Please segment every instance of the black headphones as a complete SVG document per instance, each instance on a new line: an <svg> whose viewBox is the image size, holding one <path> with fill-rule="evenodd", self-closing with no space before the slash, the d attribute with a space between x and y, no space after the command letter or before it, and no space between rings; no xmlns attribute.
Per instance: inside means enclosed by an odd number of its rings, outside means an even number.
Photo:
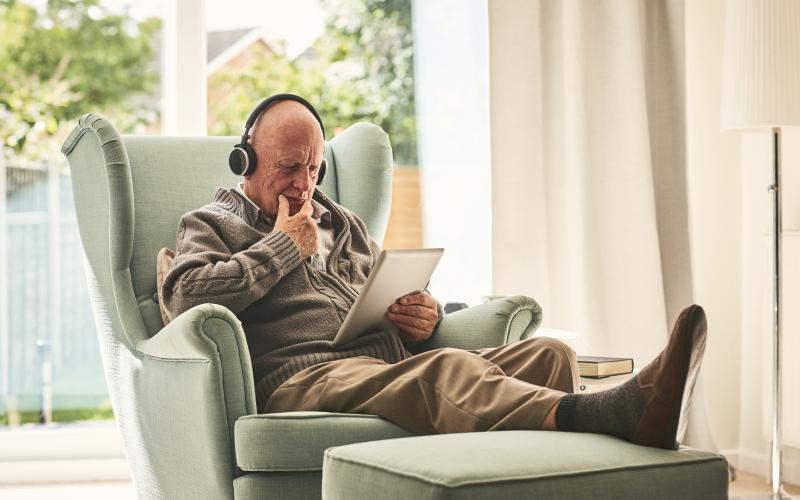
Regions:
<svg viewBox="0 0 800 500"><path fill-rule="evenodd" d="M246 123L244 133L239 144L235 145L229 156L229 167L234 174L241 175L251 175L257 166L257 160L256 153L248 141L249 132L254 123L263 112L272 105L280 101L291 100L295 101L305 106L313 115L319 124L323 135L323 140L325 137L325 130L321 119L315 108L306 99L294 94L283 93L274 95L265 99L257 106L253 110L249 116ZM325 159L323 159L320 166L317 181L317 185L321 184L325 175L327 163Z"/></svg>

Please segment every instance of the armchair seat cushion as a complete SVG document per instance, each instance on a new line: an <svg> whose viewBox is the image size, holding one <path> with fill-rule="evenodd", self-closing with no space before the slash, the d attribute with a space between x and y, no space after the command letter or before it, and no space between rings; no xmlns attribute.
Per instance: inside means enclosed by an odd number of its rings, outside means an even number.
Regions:
<svg viewBox="0 0 800 500"><path fill-rule="evenodd" d="M236 459L238 467L245 471L322 471L323 453L327 448L360 442L414 436L410 432L377 416L369 415L317 412L288 412L250 415L239 418L235 425L235 439Z"/></svg>
<svg viewBox="0 0 800 500"><path fill-rule="evenodd" d="M605 435L540 431L501 431L497 432L433 435L357 444L326 450L323 472L323 498L334 500L384 499L401 500L526 498L547 499L685 499L710 500L727 498L728 476L726 458L714 453L687 448L675 451L643 447Z"/></svg>

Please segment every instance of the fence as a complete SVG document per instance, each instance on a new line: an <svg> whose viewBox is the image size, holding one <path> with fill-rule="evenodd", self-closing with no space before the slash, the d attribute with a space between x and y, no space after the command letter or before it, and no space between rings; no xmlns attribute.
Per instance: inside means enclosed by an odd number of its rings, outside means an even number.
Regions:
<svg viewBox="0 0 800 500"><path fill-rule="evenodd" d="M89 302L69 177L63 164L52 163L35 166L7 166L0 157L0 245L0 392L0 415L7 413L10 407L23 412L40 412L42 405L43 361L48 357L52 373L52 400L54 410L87 409L103 405L107 398L95 329Z"/></svg>

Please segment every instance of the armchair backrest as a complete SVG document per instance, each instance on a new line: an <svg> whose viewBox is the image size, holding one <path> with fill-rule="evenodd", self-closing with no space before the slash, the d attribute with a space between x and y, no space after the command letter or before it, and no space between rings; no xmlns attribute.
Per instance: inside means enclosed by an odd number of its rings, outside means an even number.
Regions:
<svg viewBox="0 0 800 500"><path fill-rule="evenodd" d="M170 432L178 426L190 426L173 413L167 418L156 405L141 406L139 400L168 384L137 347L163 328L156 297L156 256L161 247L174 248L179 218L184 213L210 202L218 186L230 186L240 181L227 167L227 156L238 137L193 137L120 136L108 121L95 113L83 116L61 149L70 163L77 221L86 261L87 278L108 388L139 495L148 498L164 498L164 486L176 472L163 465L179 463L194 474L192 486L209 496L232 491L232 471L236 471L231 450L233 439L233 421L255 408L255 397L251 383L231 397L241 404L227 409L214 408L222 415L214 420L213 436L188 436L186 430ZM325 145L328 172L321 189L333 199L353 210L364 220L372 237L382 242L390 205L392 157L387 135L377 126L361 123L352 126ZM250 358L243 352L241 373L251 373ZM214 388L197 388L193 400L200 401ZM176 459L181 448L204 451ZM205 408L181 408L181 414L194 415Z"/></svg>

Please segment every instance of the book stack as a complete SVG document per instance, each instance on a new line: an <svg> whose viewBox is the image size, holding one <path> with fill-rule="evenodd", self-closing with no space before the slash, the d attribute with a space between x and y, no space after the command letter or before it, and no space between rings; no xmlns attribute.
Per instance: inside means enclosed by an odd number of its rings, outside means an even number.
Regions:
<svg viewBox="0 0 800 500"><path fill-rule="evenodd" d="M577 361L581 377L600 378L631 373L633 371L634 365L632 358L599 357L595 356L577 356Z"/></svg>

